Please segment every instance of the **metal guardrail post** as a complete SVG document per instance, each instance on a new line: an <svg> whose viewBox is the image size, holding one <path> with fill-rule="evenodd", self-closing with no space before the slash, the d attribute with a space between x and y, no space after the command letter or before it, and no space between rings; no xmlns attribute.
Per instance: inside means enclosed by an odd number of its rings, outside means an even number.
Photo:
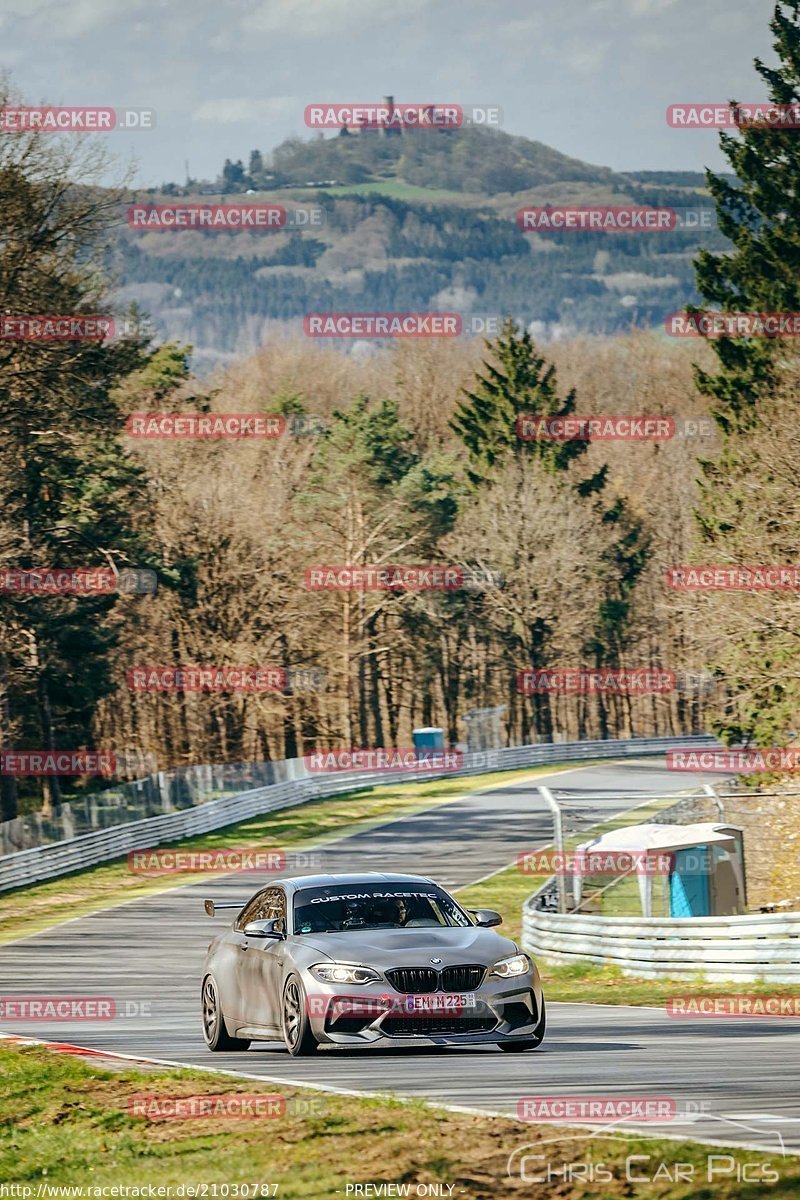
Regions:
<svg viewBox="0 0 800 1200"><path fill-rule="evenodd" d="M725 821L725 816L724 807L722 799L718 794L714 786L709 784L704 784L703 787L704 792L712 798L717 808L720 820L721 821Z"/></svg>
<svg viewBox="0 0 800 1200"><path fill-rule="evenodd" d="M562 816L561 810L552 792L548 787L541 785L537 789L553 814L554 824L554 839L556 851L558 857L557 861L561 866L561 870L556 872L559 913L566 913L567 909L566 900L566 886L563 866L564 846Z"/></svg>

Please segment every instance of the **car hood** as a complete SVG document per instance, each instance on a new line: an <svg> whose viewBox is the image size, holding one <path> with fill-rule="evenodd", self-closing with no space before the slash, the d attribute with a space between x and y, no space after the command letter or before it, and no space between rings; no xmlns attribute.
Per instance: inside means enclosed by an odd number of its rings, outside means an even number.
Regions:
<svg viewBox="0 0 800 1200"><path fill-rule="evenodd" d="M504 956L513 954L517 951L514 942L485 927L445 928L395 929L300 935L297 939L298 944L316 950L335 961L352 962L381 967L404 966L427 966L432 957L441 958L443 966L470 963L479 963L488 966Z"/></svg>

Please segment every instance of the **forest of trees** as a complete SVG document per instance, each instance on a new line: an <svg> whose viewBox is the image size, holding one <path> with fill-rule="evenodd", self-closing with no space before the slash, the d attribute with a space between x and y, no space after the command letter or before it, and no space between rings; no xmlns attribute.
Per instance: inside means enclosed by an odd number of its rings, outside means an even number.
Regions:
<svg viewBox="0 0 800 1200"><path fill-rule="evenodd" d="M163 767L202 762L277 759L329 746L407 746L416 725L442 725L450 743L464 740L464 715L473 708L502 705L507 742L720 730L729 739L782 745L798 736L797 594L675 593L664 582L671 564L799 562L797 468L791 446L798 413L798 359L792 343L760 339L673 343L644 331L606 339L576 338L542 349L511 319L493 342L420 341L396 345L362 360L297 339L271 342L208 381L192 377L186 345L150 345L135 336L102 343L0 340L0 567L152 567L160 580L156 595L42 596L8 593L0 596L0 746L152 752ZM4 313L102 313L111 303L104 273L122 193L94 183L106 166L91 148L69 149L37 133L0 134L0 291ZM744 131L722 137L733 175L708 178L729 251L707 248L697 260L698 295L721 310L797 311L800 285L800 151L793 131ZM445 592L313 591L303 585L310 565L431 564L495 572L500 585ZM133 667L183 664L315 668L318 683L277 693L133 691L126 680ZM137 440L124 436L128 413L195 412L285 413L290 433L274 440ZM522 415L670 414L680 434L666 442L529 442L515 435ZM523 695L516 685L519 670L658 667L679 674L680 686L657 695ZM797 97L798 0L791 0L772 21L783 69L759 69L774 100ZM64 793L97 780L29 780L2 775L2 814L35 804L58 805ZM714 432L704 438L683 436L684 422L712 415ZM302 413L315 417L311 433L293 432Z"/></svg>
<svg viewBox="0 0 800 1200"><path fill-rule="evenodd" d="M324 209L325 225L312 234L287 232L238 237L207 231L145 233L123 229L112 261L127 294L151 311L159 338L191 342L194 368L203 372L234 354L249 354L269 338L296 331L304 312L322 307L365 311L457 308L466 312L510 313L554 337L582 333L611 334L661 326L665 316L700 296L695 290L692 261L701 243L697 228L647 234L520 231L515 217L525 204L634 204L713 212L703 176L697 172L644 172L620 174L568 158L542 143L484 128L469 127L420 137L340 136L289 139L270 153L253 150L247 162L227 158L217 179L166 184L147 198L255 195ZM720 250L727 241L712 227L703 233L703 243Z"/></svg>
<svg viewBox="0 0 800 1200"><path fill-rule="evenodd" d="M324 191L295 194L292 203L320 206L325 210L325 225L312 233L228 234L209 231L147 232L124 229L111 259L127 294L152 312L159 337L192 342L197 365L256 350L265 339L298 330L307 311L421 311L454 309L459 312L512 313L523 323L536 322L554 336L582 333L613 334L637 328L662 328L665 316L698 297L692 263L702 239L697 230L683 229L655 233L523 232L517 227L515 203L500 211L482 205L400 199L383 194L337 196ZM622 191L588 195L576 202L688 207L709 206L709 197L659 184L630 183ZM723 236L713 228L702 235L703 244L719 250L727 244Z"/></svg>

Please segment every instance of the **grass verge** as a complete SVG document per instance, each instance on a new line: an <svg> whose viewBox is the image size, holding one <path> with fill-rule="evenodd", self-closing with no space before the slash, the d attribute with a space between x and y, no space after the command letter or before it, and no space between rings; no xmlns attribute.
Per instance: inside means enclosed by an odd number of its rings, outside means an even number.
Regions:
<svg viewBox="0 0 800 1200"><path fill-rule="evenodd" d="M216 1076L197 1071L113 1072L46 1048L0 1045L4 1086L0 1101L0 1180L30 1188L17 1197L58 1196L57 1187L76 1187L75 1200L97 1196L91 1189L116 1186L178 1188L205 1183L207 1196L244 1197L244 1185L269 1185L270 1190L249 1191L249 1196L277 1195L280 1200L414 1194L422 1183L429 1194L469 1200L546 1194L531 1178L563 1169L563 1163L584 1164L582 1180L555 1175L546 1192L567 1200L646 1196L655 1200L682 1200L712 1195L719 1200L796 1196L800 1190L800 1159L742 1150L726 1150L655 1138L599 1138L561 1126L523 1124L509 1119L452 1113L413 1102L334 1095ZM209 1096L228 1097L234 1094L283 1096L285 1114L271 1118L227 1118L153 1119L132 1114L129 1103L137 1096L161 1098ZM518 1153L509 1175L508 1156L524 1147L528 1156L521 1178ZM353 1185L395 1184L393 1189L353 1191ZM778 1179L775 1183L736 1181L746 1161L750 1180ZM647 1184L630 1183L629 1175L647 1178ZM595 1173L602 1162L604 1173L599 1184ZM673 1179L679 1164L684 1179Z"/></svg>
<svg viewBox="0 0 800 1200"><path fill-rule="evenodd" d="M326 843L444 802L452 802L474 791L574 769L575 764L562 764L420 783L399 783L330 798L324 798L258 816L196 837L163 844L159 849L189 850L258 847L290 850L323 847ZM115 904L199 881L209 875L174 874L152 878L131 873L125 857L28 887L0 894L0 945Z"/></svg>

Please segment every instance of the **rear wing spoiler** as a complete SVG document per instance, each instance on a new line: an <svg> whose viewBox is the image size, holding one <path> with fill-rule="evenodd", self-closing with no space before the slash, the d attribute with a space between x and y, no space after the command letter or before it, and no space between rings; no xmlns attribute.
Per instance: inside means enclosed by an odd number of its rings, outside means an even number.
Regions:
<svg viewBox="0 0 800 1200"><path fill-rule="evenodd" d="M228 909L240 910L243 906L243 902L236 901L224 902L216 902L211 899L206 899L204 902L205 913L210 917L214 917L219 910Z"/></svg>

